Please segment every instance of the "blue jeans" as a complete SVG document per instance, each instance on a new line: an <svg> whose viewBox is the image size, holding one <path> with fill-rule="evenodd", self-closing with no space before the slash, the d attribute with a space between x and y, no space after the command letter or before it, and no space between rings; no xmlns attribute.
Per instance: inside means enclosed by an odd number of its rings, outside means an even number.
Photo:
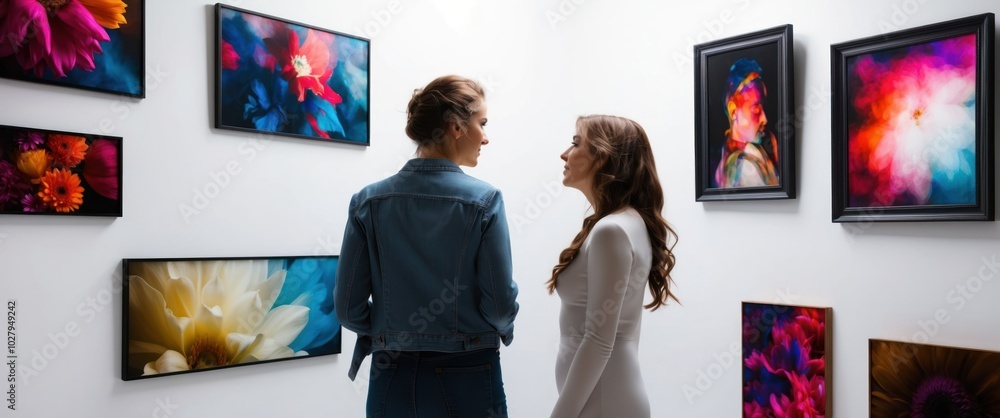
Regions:
<svg viewBox="0 0 1000 418"><path fill-rule="evenodd" d="M498 349L487 349L461 353L380 351L373 353L367 404L367 418L440 418L445 417L468 418L508 418L506 400L503 386Z"/></svg>

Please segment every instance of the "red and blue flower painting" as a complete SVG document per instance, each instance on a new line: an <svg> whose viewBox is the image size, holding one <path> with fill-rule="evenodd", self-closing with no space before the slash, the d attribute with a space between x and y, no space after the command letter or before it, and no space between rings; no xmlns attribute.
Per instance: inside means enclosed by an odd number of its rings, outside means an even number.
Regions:
<svg viewBox="0 0 1000 418"><path fill-rule="evenodd" d="M279 134L321 140L338 141L365 145L369 144L369 40L308 26L221 5L217 7L218 29L216 109L217 113L216 126L222 128Z"/></svg>
<svg viewBox="0 0 1000 418"><path fill-rule="evenodd" d="M743 418L821 418L826 416L829 391L826 371L827 357L827 325L830 309L744 302L742 310L743 384Z"/></svg>
<svg viewBox="0 0 1000 418"><path fill-rule="evenodd" d="M139 0L0 0L0 77L63 85L136 97L144 97L144 75L143 2Z"/></svg>

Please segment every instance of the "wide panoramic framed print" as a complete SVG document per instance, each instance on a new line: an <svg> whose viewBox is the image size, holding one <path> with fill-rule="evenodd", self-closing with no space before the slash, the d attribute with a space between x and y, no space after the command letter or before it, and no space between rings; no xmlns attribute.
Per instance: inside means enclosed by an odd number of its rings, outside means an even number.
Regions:
<svg viewBox="0 0 1000 418"><path fill-rule="evenodd" d="M839 222L906 221L994 221L994 128L993 123L994 55L994 14L984 14L833 45L831 49L833 98L832 115L832 221Z"/></svg>
<svg viewBox="0 0 1000 418"><path fill-rule="evenodd" d="M215 127L242 131L362 145L370 145L369 114L370 82L370 40L225 5L216 4Z"/></svg>
<svg viewBox="0 0 1000 418"><path fill-rule="evenodd" d="M0 214L11 214L122 217L122 138L33 128L0 125Z"/></svg>
<svg viewBox="0 0 1000 418"><path fill-rule="evenodd" d="M71 87L141 98L145 96L144 0L70 0L50 1L8 0L0 3L0 77Z"/></svg>
<svg viewBox="0 0 1000 418"><path fill-rule="evenodd" d="M793 94L793 41L791 24L694 46L695 92L695 157L696 201L772 199L795 198L795 130Z"/></svg>
<svg viewBox="0 0 1000 418"><path fill-rule="evenodd" d="M341 353L341 328L334 309L332 294L336 282L337 256L168 259L123 259L124 294L122 322L122 380L133 380Z"/></svg>

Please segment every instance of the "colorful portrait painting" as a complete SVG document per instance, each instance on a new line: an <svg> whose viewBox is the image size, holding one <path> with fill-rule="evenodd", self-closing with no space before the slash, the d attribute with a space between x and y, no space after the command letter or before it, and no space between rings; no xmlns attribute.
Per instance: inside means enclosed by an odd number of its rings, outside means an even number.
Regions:
<svg viewBox="0 0 1000 418"><path fill-rule="evenodd" d="M970 205L976 203L977 189L976 109L977 79L977 35L973 33L850 57L847 61L847 121L848 207L871 207L945 205Z"/></svg>
<svg viewBox="0 0 1000 418"><path fill-rule="evenodd" d="M832 309L744 302L742 306L743 348L743 418L808 417L820 418L828 416L827 408L830 403L828 368L830 340L828 323Z"/></svg>
<svg viewBox="0 0 1000 418"><path fill-rule="evenodd" d="M710 149L715 151L709 156L713 188L733 188L779 186L779 158L781 151L769 117L779 120L775 97L768 97L768 84L774 90L776 83L774 74L777 67L777 49L773 47L760 47L713 57L724 64L709 69L709 76L719 84L714 96L709 98L710 109L716 111L710 118Z"/></svg>
<svg viewBox="0 0 1000 418"><path fill-rule="evenodd" d="M121 196L122 180L122 139L118 137L91 135L8 126L0 126L0 214L69 215L122 216L122 200Z"/></svg>
<svg viewBox="0 0 1000 418"><path fill-rule="evenodd" d="M307 257L216 259L126 259L123 263L123 275L126 279L123 321L123 381L253 364L341 353L341 327L335 315L332 296L338 261L336 256Z"/></svg>
<svg viewBox="0 0 1000 418"><path fill-rule="evenodd" d="M870 418L922 417L1000 417L1000 353L988 351L871 339L869 343L870 371Z"/></svg>
<svg viewBox="0 0 1000 418"><path fill-rule="evenodd" d="M217 14L216 127L362 145L369 145L369 40L296 23L218 4L216 8Z"/></svg>
<svg viewBox="0 0 1000 418"><path fill-rule="evenodd" d="M795 197L794 176L794 157L793 80L792 25L777 27L695 46L696 106L695 130L696 142L696 200L701 201L765 199L789 199Z"/></svg>
<svg viewBox="0 0 1000 418"><path fill-rule="evenodd" d="M144 6L142 0L72 0L50 1L24 0L0 0L0 77L69 86L136 97L144 97Z"/></svg>

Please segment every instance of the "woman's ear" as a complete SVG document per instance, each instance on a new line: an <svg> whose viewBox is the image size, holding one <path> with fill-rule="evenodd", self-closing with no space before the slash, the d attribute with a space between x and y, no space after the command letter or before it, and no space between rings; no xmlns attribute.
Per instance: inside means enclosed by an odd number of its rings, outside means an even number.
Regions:
<svg viewBox="0 0 1000 418"><path fill-rule="evenodd" d="M460 129L457 124L458 123L452 122L446 122L443 128L443 138L458 138L461 134Z"/></svg>
<svg viewBox="0 0 1000 418"><path fill-rule="evenodd" d="M465 133L461 126L456 122L449 122L449 126L450 132L454 133L456 138L460 137Z"/></svg>

